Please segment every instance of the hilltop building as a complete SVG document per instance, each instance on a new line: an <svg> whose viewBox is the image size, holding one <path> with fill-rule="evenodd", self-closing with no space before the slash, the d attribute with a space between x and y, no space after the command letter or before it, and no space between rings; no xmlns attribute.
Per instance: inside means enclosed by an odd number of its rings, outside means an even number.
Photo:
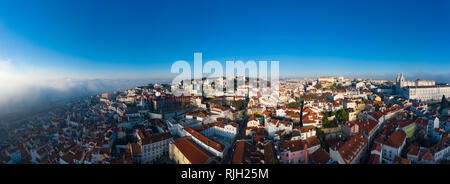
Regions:
<svg viewBox="0 0 450 184"><path fill-rule="evenodd" d="M397 75L396 84L395 82L397 94L398 94L408 99L423 101L436 101L441 99L443 95L448 96L450 95L450 85L436 85L434 81L426 81L419 79L412 81L406 81L402 73L401 75Z"/></svg>

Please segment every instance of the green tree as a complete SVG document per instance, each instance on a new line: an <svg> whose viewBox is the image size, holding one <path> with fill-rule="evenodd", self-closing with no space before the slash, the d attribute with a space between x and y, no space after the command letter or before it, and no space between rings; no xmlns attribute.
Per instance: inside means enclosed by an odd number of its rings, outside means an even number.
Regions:
<svg viewBox="0 0 450 184"><path fill-rule="evenodd" d="M337 119L331 120L329 120L328 117L324 117L322 120L322 126L325 128L333 128L338 126L336 120Z"/></svg>
<svg viewBox="0 0 450 184"><path fill-rule="evenodd" d="M323 86L319 83L317 83L315 87L317 89L321 89L322 87Z"/></svg>
<svg viewBox="0 0 450 184"><path fill-rule="evenodd" d="M326 141L324 132L320 129L317 129L316 132L316 134L321 146L324 150L329 151L328 148L329 150L329 146L327 142Z"/></svg>
<svg viewBox="0 0 450 184"><path fill-rule="evenodd" d="M337 127L337 124L336 119L332 120L329 120L328 118L335 115L336 114L332 111L324 111L322 112L323 116L322 121L322 125L324 128L328 128Z"/></svg>
<svg viewBox="0 0 450 184"><path fill-rule="evenodd" d="M330 120L328 120L328 117L324 116L322 120L322 125L324 128L328 128L330 124Z"/></svg>
<svg viewBox="0 0 450 184"><path fill-rule="evenodd" d="M243 109L247 108L248 102L245 100L236 100L231 102L232 106L239 110L243 110Z"/></svg>
<svg viewBox="0 0 450 184"><path fill-rule="evenodd" d="M335 84L337 83L334 84L331 86L330 87L331 90L343 90L346 88L340 84Z"/></svg>
<svg viewBox="0 0 450 184"><path fill-rule="evenodd" d="M281 142L286 141L287 141L291 140L292 136L292 133L288 134L283 134L280 136L280 140Z"/></svg>
<svg viewBox="0 0 450 184"><path fill-rule="evenodd" d="M348 121L348 114L346 110L345 109L341 109L337 114L337 119L342 122L347 121Z"/></svg>
<svg viewBox="0 0 450 184"><path fill-rule="evenodd" d="M300 108L300 102L292 102L288 104L285 106L288 108Z"/></svg>

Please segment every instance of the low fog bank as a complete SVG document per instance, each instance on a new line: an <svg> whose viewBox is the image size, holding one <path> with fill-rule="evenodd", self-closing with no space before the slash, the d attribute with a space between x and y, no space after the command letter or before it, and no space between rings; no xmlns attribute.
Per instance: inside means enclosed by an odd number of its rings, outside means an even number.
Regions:
<svg viewBox="0 0 450 184"><path fill-rule="evenodd" d="M44 112L48 109L80 97L85 97L102 93L114 91L120 89L127 89L132 88L150 83L156 83L167 82L167 79L159 79L146 77L134 78L117 78L111 79L95 77L89 78L70 77L70 75L55 71L54 69L49 69L42 67L25 67L10 60L4 60L0 59L0 120L8 120L21 116L25 117L36 112Z"/></svg>
<svg viewBox="0 0 450 184"><path fill-rule="evenodd" d="M159 82L142 79L74 79L55 79L53 80L47 80L35 81L35 83L25 83L6 86L5 83L1 84L3 90L0 90L0 120L5 119L7 120L23 114L50 108L80 97L85 97L98 94L105 92L110 92L121 89L128 89L154 82ZM8 88L3 88L4 87L10 87Z"/></svg>

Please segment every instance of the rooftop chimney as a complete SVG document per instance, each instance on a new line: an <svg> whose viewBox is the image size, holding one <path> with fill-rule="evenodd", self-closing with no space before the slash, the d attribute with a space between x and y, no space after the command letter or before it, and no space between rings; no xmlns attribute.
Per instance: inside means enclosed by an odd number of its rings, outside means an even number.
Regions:
<svg viewBox="0 0 450 184"><path fill-rule="evenodd" d="M308 152L307 147L308 149L306 142L304 145L304 152L305 156L304 154L305 158L305 164L308 164Z"/></svg>

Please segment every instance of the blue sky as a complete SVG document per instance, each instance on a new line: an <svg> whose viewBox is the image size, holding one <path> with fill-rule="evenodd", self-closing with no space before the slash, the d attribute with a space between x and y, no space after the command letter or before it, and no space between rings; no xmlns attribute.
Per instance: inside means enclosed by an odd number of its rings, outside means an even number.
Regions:
<svg viewBox="0 0 450 184"><path fill-rule="evenodd" d="M270 1L158 1L72 0L31 0L25 1L11 0L0 0L0 60L8 60L17 67L35 70L43 68L60 76L116 78L129 77L142 77L159 78L169 76L171 65L178 60L193 61L193 52L202 52L204 61L212 59L222 61L231 59L280 60L280 76L299 77L319 75L376 76L393 77L398 72L403 72L410 76L434 79L441 77L450 77L450 1L442 0L421 1L417 0L362 0Z"/></svg>

